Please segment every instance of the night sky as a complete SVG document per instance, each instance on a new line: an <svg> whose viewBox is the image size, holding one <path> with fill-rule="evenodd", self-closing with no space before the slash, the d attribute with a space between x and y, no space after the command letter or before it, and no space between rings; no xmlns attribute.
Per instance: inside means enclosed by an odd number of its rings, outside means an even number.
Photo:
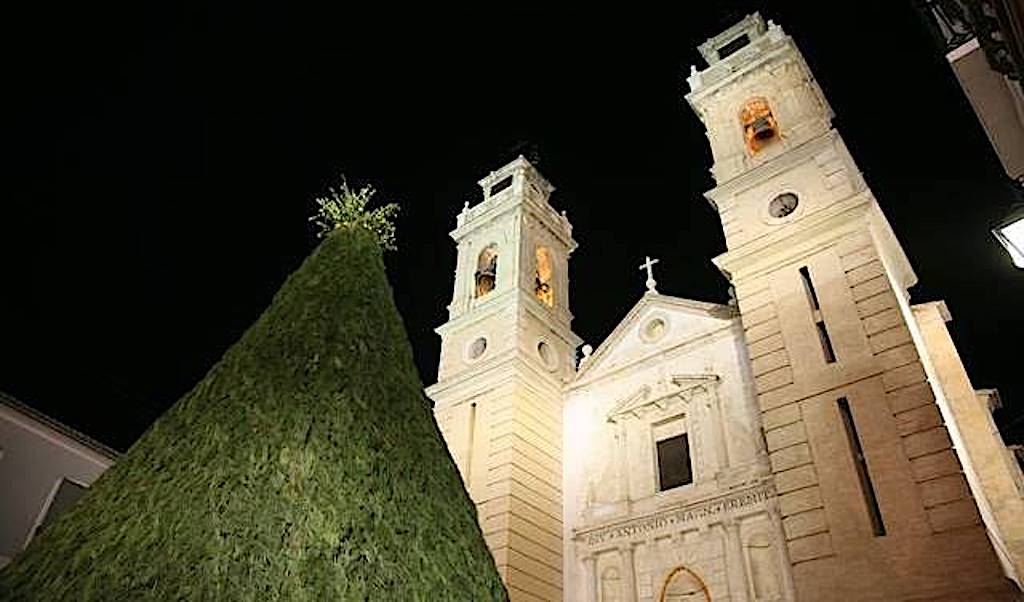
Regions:
<svg viewBox="0 0 1024 602"><path fill-rule="evenodd" d="M462 13L394 10L385 14L272 11L226 6L196 10L146 7L123 13L98 7L9 17L15 32L6 70L8 185L0 215L0 389L115 448L126 449L163 410L193 386L264 309L281 283L317 243L309 223L313 198L344 173L351 185L374 184L379 199L401 203L397 251L387 256L389 274L426 384L435 381L439 340L433 329L447 319L456 250L448 234L464 201L481 198L477 180L523 152L557 188L551 205L567 211L580 247L571 258L573 329L596 348L645 290L638 266L647 254L661 259L656 275L661 293L724 303L727 283L709 260L725 250L720 223L701 193L711 187L709 150L700 124L683 99L689 65L699 62L695 46L757 8L795 37L837 114L835 122L879 200L920 277L911 301L946 300L954 316L951 328L976 388L998 387L1007 407L997 415L1008 439L1024 440L1020 346L1024 327L1024 271L1016 270L988 231L1008 211L1014 193L950 68L907 2L860 3L756 2L683 3L673 12L514 11Z"/></svg>

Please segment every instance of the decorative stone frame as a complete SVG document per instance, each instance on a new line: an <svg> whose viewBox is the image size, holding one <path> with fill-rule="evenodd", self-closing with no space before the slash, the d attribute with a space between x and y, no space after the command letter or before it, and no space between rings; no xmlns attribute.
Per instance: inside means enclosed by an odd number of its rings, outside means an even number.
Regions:
<svg viewBox="0 0 1024 602"><path fill-rule="evenodd" d="M545 338L541 337L537 339L536 349L538 357L545 369L551 372L556 371L560 365L560 361L559 354L555 347ZM548 349L550 355L546 359L541 351L542 345Z"/></svg>
<svg viewBox="0 0 1024 602"><path fill-rule="evenodd" d="M671 328L671 322L667 313L663 311L655 311L648 315L648 316L638 328L638 336L644 342L649 344L657 342L664 338ZM648 331L657 320L663 323L663 329L657 333L652 333Z"/></svg>
<svg viewBox="0 0 1024 602"><path fill-rule="evenodd" d="M685 497L695 486L699 486L716 477L727 457L718 392L721 377L711 374L679 375L660 379L652 385L646 385L614 406L607 415L607 421L627 432L626 425L634 420L639 422L647 457L644 461L649 466L651 489L634 499L656 498L668 501L680 496ZM659 491L655 425L681 415L684 429L679 432L688 434L692 478L691 483L663 491ZM625 463L630 463L627 455ZM620 467L620 472L627 468Z"/></svg>
<svg viewBox="0 0 1024 602"><path fill-rule="evenodd" d="M469 297L471 306L482 303L491 298L499 289L499 274L502 270L502 259L503 257L502 246L498 241L494 240L481 246L479 250L472 254L473 259L470 267L469 282ZM476 291L478 285L477 278L480 271L480 261L484 253L492 248L496 259L493 285L491 289L482 294L478 295Z"/></svg>
<svg viewBox="0 0 1024 602"><path fill-rule="evenodd" d="M805 212L806 204L804 195L796 188L791 186L784 186L774 190L759 206L758 211L762 221L768 225L781 225L799 218ZM780 218L773 217L770 213L770 205L774 199L785 194L792 194L798 199L798 203L795 209L789 214Z"/></svg>
<svg viewBox="0 0 1024 602"><path fill-rule="evenodd" d="M698 483L695 458L695 449L698 445L691 426L689 407L681 408L675 407L681 413L673 414L671 408L666 408L669 415L650 421L647 427L648 439L648 448L651 454L651 461L654 479L654 496L662 497L673 495L693 488ZM691 477L691 482L667 489L662 489L660 482L660 466L657 450L658 442L681 435L687 435L687 452L690 463ZM659 433L659 427L668 427L672 422L679 425ZM675 400L688 406L682 399L676 396Z"/></svg>
<svg viewBox="0 0 1024 602"><path fill-rule="evenodd" d="M486 333L481 332L470 338L468 342L464 346L462 355L463 359L466 364L472 364L477 362L487 355L487 352L490 346L490 341ZM474 345L479 340L484 340L484 348L478 356L474 357L472 354L472 349Z"/></svg>

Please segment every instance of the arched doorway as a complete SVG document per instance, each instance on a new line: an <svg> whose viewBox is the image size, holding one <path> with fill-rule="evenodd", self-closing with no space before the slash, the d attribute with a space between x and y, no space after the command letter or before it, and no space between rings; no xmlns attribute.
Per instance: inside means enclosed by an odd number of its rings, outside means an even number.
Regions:
<svg viewBox="0 0 1024 602"><path fill-rule="evenodd" d="M668 575L663 584L659 598L659 602L711 602L711 596L706 584L698 575L686 567L681 565L673 569Z"/></svg>

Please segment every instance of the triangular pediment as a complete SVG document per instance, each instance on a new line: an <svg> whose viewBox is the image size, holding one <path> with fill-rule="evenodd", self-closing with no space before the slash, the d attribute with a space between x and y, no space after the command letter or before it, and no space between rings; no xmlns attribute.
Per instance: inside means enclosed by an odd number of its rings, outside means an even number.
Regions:
<svg viewBox="0 0 1024 602"><path fill-rule="evenodd" d="M666 380L660 380L652 384L644 385L614 405L607 415L607 420L613 423L632 416L638 417L651 410L662 410L672 404L681 403L686 406L689 399L696 391L705 390L710 386L716 386L720 381L719 376L712 374L688 374L674 376Z"/></svg>
<svg viewBox="0 0 1024 602"><path fill-rule="evenodd" d="M697 301L653 293L647 293L642 297L601 345L580 363L575 382L597 378L607 372L617 370L664 351L711 334L731 325L737 319L737 312L730 306Z"/></svg>

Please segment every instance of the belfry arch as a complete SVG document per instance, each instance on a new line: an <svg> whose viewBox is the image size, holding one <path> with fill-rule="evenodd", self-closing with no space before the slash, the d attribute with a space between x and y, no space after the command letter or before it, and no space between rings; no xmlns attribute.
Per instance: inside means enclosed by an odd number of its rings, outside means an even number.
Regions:
<svg viewBox="0 0 1024 602"><path fill-rule="evenodd" d="M554 273L553 260L550 251L545 247L541 246L536 248L535 257L536 263L534 287L534 292L537 299L550 308L554 305Z"/></svg>
<svg viewBox="0 0 1024 602"><path fill-rule="evenodd" d="M475 288L474 297L479 298L491 292L496 287L496 278L498 259L498 251L496 243L491 243L484 248L479 254L477 264L477 269L475 273Z"/></svg>

